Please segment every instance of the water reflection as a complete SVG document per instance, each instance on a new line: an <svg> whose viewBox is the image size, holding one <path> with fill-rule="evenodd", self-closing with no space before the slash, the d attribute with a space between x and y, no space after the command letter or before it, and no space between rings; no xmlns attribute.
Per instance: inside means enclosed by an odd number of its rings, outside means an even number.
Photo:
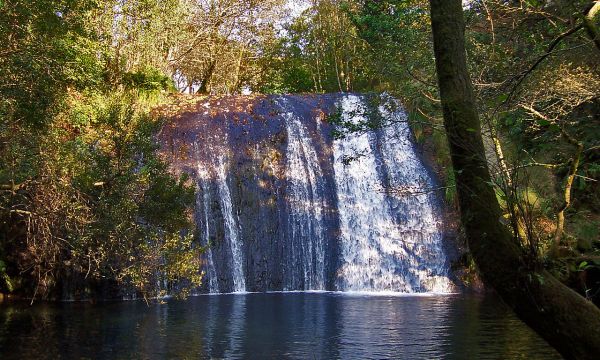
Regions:
<svg viewBox="0 0 600 360"><path fill-rule="evenodd" d="M0 306L0 355L1 359L76 358L112 359L131 358L286 358L295 359L414 358L545 359L560 358L539 337L521 323L497 299L460 296L428 297L411 297L355 296L330 293L273 293L265 294L205 296L147 306L142 302L108 303L94 306L77 303L28 307L22 304Z"/></svg>

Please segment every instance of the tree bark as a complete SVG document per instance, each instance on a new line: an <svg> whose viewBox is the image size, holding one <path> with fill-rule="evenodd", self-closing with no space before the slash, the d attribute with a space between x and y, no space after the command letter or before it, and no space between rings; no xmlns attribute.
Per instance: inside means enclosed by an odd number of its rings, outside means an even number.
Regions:
<svg viewBox="0 0 600 360"><path fill-rule="evenodd" d="M204 74L199 87L197 91L196 90L196 94L208 94L209 92L209 88L210 82L216 66L216 60L211 60L209 66Z"/></svg>
<svg viewBox="0 0 600 360"><path fill-rule="evenodd" d="M245 51L245 44L243 44L240 49L240 50L237 62L235 75L232 89L230 89L230 93L233 94L237 93L241 93L241 78L242 64L243 58Z"/></svg>
<svg viewBox="0 0 600 360"><path fill-rule="evenodd" d="M599 51L600 49L600 32L597 28L595 24L595 18L598 13L600 13L600 1L594 1L592 5L585 11L584 16L583 22L587 32L589 36L596 46Z"/></svg>
<svg viewBox="0 0 600 360"><path fill-rule="evenodd" d="M575 139L563 129L562 133L569 143L576 147L576 151L571 162L567 176L564 181L563 198L563 202L558 210L557 215L556 230L554 240L554 253L556 254L561 243L562 238L564 234L565 212L571 205L571 195L572 187L579 165L584 148L583 144Z"/></svg>
<svg viewBox="0 0 600 360"><path fill-rule="evenodd" d="M478 113L476 109L476 102L466 64L463 11L461 0L430 0L436 66L445 123L456 180L462 222L466 232L469 248L485 282L493 287L522 320L537 332L566 358L581 359L594 359L600 354L600 309L561 283L541 267L538 262L527 259L521 246L501 222L501 211L491 184L491 179L485 156Z"/></svg>

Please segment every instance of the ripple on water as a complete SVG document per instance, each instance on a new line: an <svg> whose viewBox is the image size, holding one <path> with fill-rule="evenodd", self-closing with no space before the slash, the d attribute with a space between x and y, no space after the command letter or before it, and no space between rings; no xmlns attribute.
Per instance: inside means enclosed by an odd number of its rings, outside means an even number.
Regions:
<svg viewBox="0 0 600 360"><path fill-rule="evenodd" d="M559 355L519 320L497 299L459 295L399 296L310 292L306 293L261 293L194 297L184 301L170 299L161 305L135 301L107 303L92 305L80 303L56 304L38 304L30 308L24 304L0 305L0 355L1 359L80 358L108 359L123 358L200 358L369 359L430 359L439 358L462 359L559 359Z"/></svg>

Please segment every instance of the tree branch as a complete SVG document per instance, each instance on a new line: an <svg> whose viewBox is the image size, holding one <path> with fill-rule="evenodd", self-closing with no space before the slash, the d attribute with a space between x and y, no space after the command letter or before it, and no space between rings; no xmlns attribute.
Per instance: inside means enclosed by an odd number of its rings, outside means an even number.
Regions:
<svg viewBox="0 0 600 360"><path fill-rule="evenodd" d="M510 101L516 90L529 74L533 72L547 57L551 55L553 51L559 43L567 37L575 33L583 28L582 23L561 34L550 43L547 50L543 55L539 57L537 61L527 70L518 75L519 80L512 88L508 95L507 99L502 103L505 104Z"/></svg>

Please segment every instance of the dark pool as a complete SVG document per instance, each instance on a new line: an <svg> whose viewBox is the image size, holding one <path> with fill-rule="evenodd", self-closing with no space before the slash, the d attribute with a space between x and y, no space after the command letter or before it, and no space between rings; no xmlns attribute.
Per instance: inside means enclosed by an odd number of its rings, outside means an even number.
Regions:
<svg viewBox="0 0 600 360"><path fill-rule="evenodd" d="M0 359L81 358L102 359L159 358L182 359L202 358L309 359L430 359L442 358L465 359L555 359L560 357L549 346L521 322L497 299L462 295L444 296L366 296L329 293L272 293L237 295L209 295L148 305L141 301L118 302L92 305L83 303L39 304L29 307L24 304L0 304Z"/></svg>

